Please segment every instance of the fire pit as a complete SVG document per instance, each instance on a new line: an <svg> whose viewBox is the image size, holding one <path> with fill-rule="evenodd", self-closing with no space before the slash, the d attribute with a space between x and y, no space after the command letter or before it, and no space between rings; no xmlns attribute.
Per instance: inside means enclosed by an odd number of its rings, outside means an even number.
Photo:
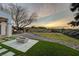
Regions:
<svg viewBox="0 0 79 59"><path fill-rule="evenodd" d="M20 37L16 38L16 41L19 43L24 43L28 42L29 39L22 36L18 36Z"/></svg>

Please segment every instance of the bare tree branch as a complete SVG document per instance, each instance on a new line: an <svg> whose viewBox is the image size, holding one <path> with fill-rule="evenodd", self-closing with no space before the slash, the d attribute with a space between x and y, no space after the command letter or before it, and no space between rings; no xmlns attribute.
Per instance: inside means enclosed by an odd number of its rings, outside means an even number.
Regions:
<svg viewBox="0 0 79 59"><path fill-rule="evenodd" d="M3 8L3 6L0 6L0 8L3 12L3 10L9 13L11 16L16 25L17 29L21 28L19 27L23 27L23 28L27 26L28 25L30 25L34 20L35 22L37 18L37 14L36 13L32 13L32 14L29 18L28 20L27 16L28 18L28 14L27 9L23 8L23 7L16 4L14 4L10 3L9 5L8 3L8 8Z"/></svg>

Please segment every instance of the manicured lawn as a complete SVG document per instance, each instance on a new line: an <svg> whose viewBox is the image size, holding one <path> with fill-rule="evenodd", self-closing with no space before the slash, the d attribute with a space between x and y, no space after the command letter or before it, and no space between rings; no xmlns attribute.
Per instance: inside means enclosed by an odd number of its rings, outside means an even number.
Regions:
<svg viewBox="0 0 79 59"><path fill-rule="evenodd" d="M70 44L79 45L79 39L76 39L63 34L59 33L38 33L34 32L34 34L37 34L41 36L49 38L58 40L69 43Z"/></svg>
<svg viewBox="0 0 79 59"><path fill-rule="evenodd" d="M0 44L2 47L8 49L8 51L12 51L13 52L18 56L73 56L71 55L77 56L78 55L79 57L79 51L77 51L71 48L67 47L63 45L61 45L57 43L48 42L44 41L40 41L36 44L26 52L25 53L18 51L17 50L10 47L6 46L2 44Z"/></svg>
<svg viewBox="0 0 79 59"><path fill-rule="evenodd" d="M53 42L47 42L47 41L39 41L37 44L34 45L32 48L29 49L28 51L24 53L13 48L9 47L5 45L0 43L0 46L2 46L2 48L5 48L8 49L8 51L11 51L14 52L16 56L79 56L79 51L76 50L75 49L73 49L66 46L65 45L62 45L57 43L53 43ZM59 33L35 33L35 34L38 34L45 37L48 37L48 38L54 38L58 40L62 40L62 41L68 42L68 43L79 44L79 40L70 37L62 34L59 34ZM8 37L4 38L5 41L7 41L8 39L10 39L10 37L9 38ZM11 37L11 39L14 39L15 37ZM6 40L7 39L7 40Z"/></svg>
<svg viewBox="0 0 79 59"><path fill-rule="evenodd" d="M63 45L61 45L57 43L48 42L44 41L41 41L39 42L25 53L25 55L30 55L37 56L35 55L40 56L64 56L75 55L79 55L79 51L77 51L71 48L67 47Z"/></svg>

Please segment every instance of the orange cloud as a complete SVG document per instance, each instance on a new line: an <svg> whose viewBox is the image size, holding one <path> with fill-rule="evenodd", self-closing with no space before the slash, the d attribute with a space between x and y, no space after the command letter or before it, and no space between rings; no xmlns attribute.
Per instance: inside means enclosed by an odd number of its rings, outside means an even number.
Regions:
<svg viewBox="0 0 79 59"><path fill-rule="evenodd" d="M52 21L54 22L48 22L50 23L43 25L46 27L69 27L68 23L67 25L68 21L64 19L60 19L62 20Z"/></svg>

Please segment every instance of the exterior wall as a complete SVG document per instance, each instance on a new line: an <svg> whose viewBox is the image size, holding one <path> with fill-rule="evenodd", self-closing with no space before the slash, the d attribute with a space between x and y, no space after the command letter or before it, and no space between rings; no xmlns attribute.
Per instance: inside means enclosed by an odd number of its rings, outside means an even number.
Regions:
<svg viewBox="0 0 79 59"><path fill-rule="evenodd" d="M0 27L0 35L4 35L11 36L12 34L12 27L9 23L8 25L7 22L1 22L0 25L1 29Z"/></svg>
<svg viewBox="0 0 79 59"><path fill-rule="evenodd" d="M10 36L12 35L12 25L11 24L7 24L7 35Z"/></svg>
<svg viewBox="0 0 79 59"><path fill-rule="evenodd" d="M1 22L1 35L6 35L7 31L6 33L7 26L7 23L5 22Z"/></svg>
<svg viewBox="0 0 79 59"><path fill-rule="evenodd" d="M5 25L4 26L6 29L4 30L3 28L2 31L0 31L0 32L2 32L2 34L5 34L5 35L10 36L12 35L12 23L11 22L13 22L11 16L3 11L0 11L0 17L3 17L4 20L8 20L5 22L6 23L6 27L5 27ZM0 23L4 22L4 21L1 21L2 18L0 18ZM4 31L3 33L2 31ZM0 34L1 35L1 33ZM10 23L10 24L9 23ZM7 27L7 28L6 28ZM5 34L6 33L6 34Z"/></svg>

